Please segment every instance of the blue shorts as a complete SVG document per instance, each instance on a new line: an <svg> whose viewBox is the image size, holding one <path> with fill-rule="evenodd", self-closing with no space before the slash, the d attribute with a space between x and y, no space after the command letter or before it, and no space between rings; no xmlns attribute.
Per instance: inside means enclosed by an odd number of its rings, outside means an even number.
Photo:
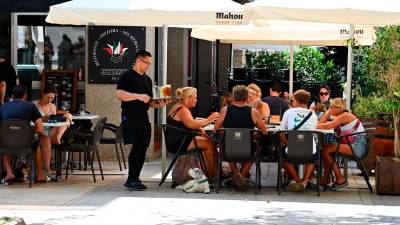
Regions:
<svg viewBox="0 0 400 225"><path fill-rule="evenodd" d="M367 136L364 134L360 134L362 135L358 135L354 136L354 140L351 144L352 147L355 155L359 158L363 158L367 153L368 151Z"/></svg>

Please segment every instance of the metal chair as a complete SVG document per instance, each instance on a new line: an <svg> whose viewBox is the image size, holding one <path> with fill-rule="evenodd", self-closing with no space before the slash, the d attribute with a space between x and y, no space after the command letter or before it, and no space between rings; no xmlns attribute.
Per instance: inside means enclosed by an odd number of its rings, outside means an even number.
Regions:
<svg viewBox="0 0 400 225"><path fill-rule="evenodd" d="M90 162L92 174L94 182L96 182L96 179L94 170L93 165L95 154L98 162L102 180L104 180L104 177L99 154L99 144L102 137L103 130L108 118L104 117L98 120L96 125L93 130L89 133L83 133L78 130L74 130L70 131L70 136L72 136L72 142L62 143L58 148L58 153L65 152L72 153L77 152L79 153L84 152ZM69 169L69 165L72 164L72 154L68 154L67 162L66 175L66 179L68 179ZM80 140L85 140L83 142ZM89 154L92 153L92 156Z"/></svg>
<svg viewBox="0 0 400 225"><path fill-rule="evenodd" d="M243 128L223 128L217 130L217 134L222 138L218 146L218 150L219 154L218 161L217 173L215 181L215 189L217 194L221 186L220 174L220 170L222 166L222 161L233 162L255 162L256 166L256 173L255 192L256 195L261 187L260 182L260 148L258 142L254 142L254 134L256 133L263 134L259 130ZM251 152L255 150L254 154ZM246 179L248 182L252 182Z"/></svg>
<svg viewBox="0 0 400 225"><path fill-rule="evenodd" d="M357 168L360 169L362 176L363 174L364 179L366 182L370 193L373 193L373 189L371 184L370 184L368 172L366 170L361 160L362 158L357 157L351 144L349 140L349 137L351 137L363 135L368 135L369 133L370 132L374 131L374 128L368 128L364 130L366 131L360 132L356 132L351 134L336 136L337 142L340 143L340 140L343 139L345 140L347 145L349 146L352 152L353 156L349 156L347 155L341 154L338 152L340 145L341 144L337 144L337 148L335 154L334 152L334 157L335 159L338 155L339 156L345 159L350 160L356 161L357 165ZM369 145L368 141L369 142L368 136L367 137L367 143L366 147L367 149ZM368 148L367 151L368 153Z"/></svg>
<svg viewBox="0 0 400 225"><path fill-rule="evenodd" d="M110 123L106 123L103 130L107 130L112 132L114 136L115 137L104 136L104 132L102 137L100 140L100 144L114 144L119 166L121 172L122 170L121 162L119 152L120 150L121 154L124 167L126 170L126 166L124 153L122 145L123 141L123 130L121 125L119 126Z"/></svg>
<svg viewBox="0 0 400 225"><path fill-rule="evenodd" d="M35 134L31 125L30 121L15 119L8 120L0 121L0 147L1 145L0 153L15 156L26 155L27 158L31 157L29 161L28 159L30 170L29 183L29 187L31 187L35 177L35 164L34 155L38 146L39 141Z"/></svg>
<svg viewBox="0 0 400 225"><path fill-rule="evenodd" d="M320 154L321 148L322 133L317 131L305 130L283 130L275 133L278 134L285 134L288 140L287 153L287 158L284 159L281 152L286 150L286 148L280 148L278 156L278 194L281 195L282 183L282 163L286 162L297 165L302 164L315 164L317 169L317 186L316 184L317 191L317 195L320 196L320 182L322 167L322 162ZM317 160L313 156L313 151L314 143L318 144L316 147L317 151ZM314 142L316 136L318 141Z"/></svg>
<svg viewBox="0 0 400 225"><path fill-rule="evenodd" d="M205 174L208 178L208 173L206 165L201 149L198 148L196 140L194 137L200 134L198 133L193 131L187 130L169 125L167 124L163 124L161 125L164 136L165 138L166 136L167 130L171 129L175 130L184 134L184 137L181 142L178 149L167 149L168 152L174 154L174 157L169 165L167 170L163 176L159 184L160 187L165 180L178 158L182 156L190 156L197 157L200 163L200 165L205 172ZM183 148L184 143L185 143L187 139L194 140L194 142L195 148L193 149L188 150Z"/></svg>

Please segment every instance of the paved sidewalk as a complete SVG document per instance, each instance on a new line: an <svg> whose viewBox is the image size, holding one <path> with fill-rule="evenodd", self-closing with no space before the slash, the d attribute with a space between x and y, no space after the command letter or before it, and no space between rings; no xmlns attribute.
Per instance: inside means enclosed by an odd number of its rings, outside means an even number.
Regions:
<svg viewBox="0 0 400 225"><path fill-rule="evenodd" d="M240 192L228 188L222 189L220 193L202 194L189 194L171 189L168 182L159 187L158 182L160 178L160 162L146 163L142 176L145 184L150 188L146 191L140 192L130 191L122 186L126 175L112 175L106 176L104 181L98 176L98 182L94 184L89 171L73 171L77 173L88 175L73 175L67 180L56 183L36 184L30 189L24 184L18 184L10 186L0 186L0 216L21 216L27 224L196 224L400 224L400 196L381 196L369 193L363 180L359 177L351 176L350 187L336 192L322 192L321 197L317 197L315 191L309 191L302 193L283 192L280 197L274 188L263 188L258 195L254 195L254 191ZM119 174L124 174L128 171L119 172L117 162L105 163L106 173Z"/></svg>

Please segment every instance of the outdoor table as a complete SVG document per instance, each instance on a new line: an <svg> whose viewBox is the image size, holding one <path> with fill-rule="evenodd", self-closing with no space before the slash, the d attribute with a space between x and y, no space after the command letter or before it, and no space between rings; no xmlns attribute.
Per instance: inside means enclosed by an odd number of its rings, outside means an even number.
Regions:
<svg viewBox="0 0 400 225"><path fill-rule="evenodd" d="M71 119L76 120L91 120L99 118L99 116L98 115L90 114L86 114L80 115L82 114L77 114L75 115L71 115L74 117Z"/></svg>
<svg viewBox="0 0 400 225"><path fill-rule="evenodd" d="M43 127L55 127L68 126L69 124L69 122L62 122L50 123L44 122L43 125Z"/></svg>

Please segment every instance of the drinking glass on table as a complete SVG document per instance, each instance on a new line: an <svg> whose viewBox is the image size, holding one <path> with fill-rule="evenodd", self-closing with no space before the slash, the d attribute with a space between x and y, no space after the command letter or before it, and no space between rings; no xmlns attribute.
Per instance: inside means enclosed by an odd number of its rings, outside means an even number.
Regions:
<svg viewBox="0 0 400 225"><path fill-rule="evenodd" d="M86 114L85 108L85 104L80 104L79 107L79 114L83 116L84 115Z"/></svg>
<svg viewBox="0 0 400 225"><path fill-rule="evenodd" d="M61 104L60 109L64 110L62 111L68 112L70 108L70 106L69 102L65 101L64 100Z"/></svg>

